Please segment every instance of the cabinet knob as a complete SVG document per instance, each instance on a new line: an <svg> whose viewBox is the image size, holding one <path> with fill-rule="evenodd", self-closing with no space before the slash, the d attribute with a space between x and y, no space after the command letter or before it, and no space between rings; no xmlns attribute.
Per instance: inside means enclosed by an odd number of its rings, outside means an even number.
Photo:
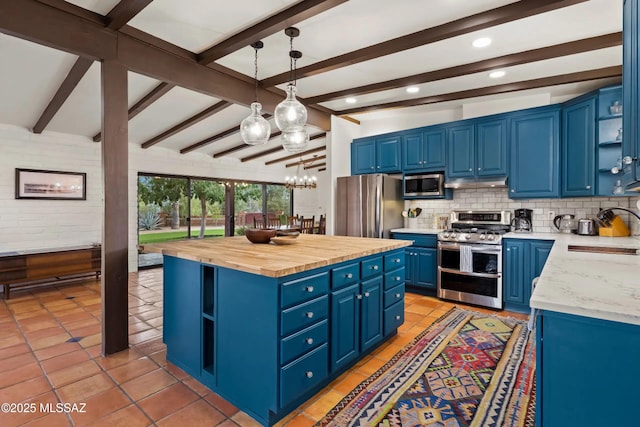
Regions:
<svg viewBox="0 0 640 427"><path fill-rule="evenodd" d="M370 295L370 293L369 292L365 292L364 295L365 297L369 297Z"/></svg>
<svg viewBox="0 0 640 427"><path fill-rule="evenodd" d="M307 312L306 315L307 318L313 318L314 314L313 312Z"/></svg>
<svg viewBox="0 0 640 427"><path fill-rule="evenodd" d="M378 170L380 167L381 166L377 166Z"/></svg>
<svg viewBox="0 0 640 427"><path fill-rule="evenodd" d="M625 165L630 165L635 160L637 160L637 158L634 158L630 156L624 156L622 160Z"/></svg>
<svg viewBox="0 0 640 427"><path fill-rule="evenodd" d="M397 258L395 259L394 260L395 263L400 263L401 261L401 259Z"/></svg>
<svg viewBox="0 0 640 427"><path fill-rule="evenodd" d="M510 192L513 193L516 191L513 189L511 189Z"/></svg>
<svg viewBox="0 0 640 427"><path fill-rule="evenodd" d="M351 279L353 277L352 273L348 273L344 276L348 279Z"/></svg>
<svg viewBox="0 0 640 427"><path fill-rule="evenodd" d="M588 185L587 184L586 189L591 189L591 187L592 186Z"/></svg>
<svg viewBox="0 0 640 427"><path fill-rule="evenodd" d="M371 166L371 169L375 169L374 166Z"/></svg>
<svg viewBox="0 0 640 427"><path fill-rule="evenodd" d="M364 297L360 294L359 294L355 297L360 300Z"/></svg>
<svg viewBox="0 0 640 427"><path fill-rule="evenodd" d="M311 343L312 345L314 341L313 338L310 337L305 340L307 344L311 345Z"/></svg>
<svg viewBox="0 0 640 427"><path fill-rule="evenodd" d="M396 315L395 318L396 320L400 320L401 318L401 316L400 315Z"/></svg>
<svg viewBox="0 0 640 427"><path fill-rule="evenodd" d="M471 168L470 167L469 172L472 172L474 170Z"/></svg>
<svg viewBox="0 0 640 427"><path fill-rule="evenodd" d="M481 171L482 169L483 168L478 168L478 171Z"/></svg>
<svg viewBox="0 0 640 427"><path fill-rule="evenodd" d="M507 248L506 251L510 251L510 248Z"/></svg>
<svg viewBox="0 0 640 427"><path fill-rule="evenodd" d="M401 279L401 277L400 276L396 276L395 280L398 281L402 280Z"/></svg>
<svg viewBox="0 0 640 427"><path fill-rule="evenodd" d="M396 293L395 296L396 298L400 298L401 296L401 294L400 293Z"/></svg>
<svg viewBox="0 0 640 427"><path fill-rule="evenodd" d="M313 376L313 372L311 371L307 371L306 373L306 377L308 378L312 378Z"/></svg>
<svg viewBox="0 0 640 427"><path fill-rule="evenodd" d="M372 270L377 270L379 269L378 265L373 265L372 268Z"/></svg>
<svg viewBox="0 0 640 427"><path fill-rule="evenodd" d="M314 287L312 286L307 286L306 289L306 291L310 293L314 291Z"/></svg>

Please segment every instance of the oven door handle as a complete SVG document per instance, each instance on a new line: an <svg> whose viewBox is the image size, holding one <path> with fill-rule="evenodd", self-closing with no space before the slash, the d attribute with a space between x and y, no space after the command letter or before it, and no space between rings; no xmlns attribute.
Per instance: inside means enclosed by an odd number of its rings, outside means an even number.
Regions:
<svg viewBox="0 0 640 427"><path fill-rule="evenodd" d="M439 265L438 270L441 272L460 275L469 276L489 278L501 278L501 274L500 273L494 274L486 273L464 272L457 270L448 268L440 267Z"/></svg>

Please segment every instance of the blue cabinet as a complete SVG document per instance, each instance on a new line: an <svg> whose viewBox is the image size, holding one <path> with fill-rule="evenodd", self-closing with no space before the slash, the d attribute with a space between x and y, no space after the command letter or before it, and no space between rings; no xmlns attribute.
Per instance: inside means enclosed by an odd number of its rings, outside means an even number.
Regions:
<svg viewBox="0 0 640 427"><path fill-rule="evenodd" d="M618 85L597 90L597 118L596 141L597 162L596 166L597 174L597 196L616 196L614 189L618 181L622 182L623 177L622 148L623 141L622 134L622 112L617 110L622 109L622 87Z"/></svg>
<svg viewBox="0 0 640 427"><path fill-rule="evenodd" d="M554 106L532 109L512 116L510 125L511 137L509 176L509 198L541 198L560 197L560 146L559 142L560 128L560 107Z"/></svg>
<svg viewBox="0 0 640 427"><path fill-rule="evenodd" d="M397 173L401 172L401 160L402 138L400 134L393 134L382 136L370 137L354 140L351 145L351 170L353 175L375 173Z"/></svg>
<svg viewBox="0 0 640 427"><path fill-rule="evenodd" d="M636 379L640 377L640 339L640 326L543 310L537 318L536 333L536 385L537 389L536 416L536 425L543 427L568 426L631 426L638 425L637 411L631 410L636 404ZM600 410L600 408L611 408L611 410Z"/></svg>
<svg viewBox="0 0 640 427"><path fill-rule="evenodd" d="M640 119L640 45L640 5L638 0L624 0L623 13L623 132L622 155L626 161L625 172L622 176L623 183L634 188L640 187L640 163L638 159L640 152L640 132L638 128Z"/></svg>
<svg viewBox="0 0 640 427"><path fill-rule="evenodd" d="M507 119L494 118L492 119L476 120L448 128L448 159L447 176L453 178L468 178L498 176L505 176L507 172Z"/></svg>
<svg viewBox="0 0 640 427"><path fill-rule="evenodd" d="M433 126L414 130L403 135L402 164L402 172L440 171L445 169L445 141L446 139L445 128L441 126Z"/></svg>
<svg viewBox="0 0 640 427"><path fill-rule="evenodd" d="M411 286L426 290L435 295L437 280L437 236L433 234L399 233L393 233L393 239L411 240L414 242L413 246L405 248L405 285Z"/></svg>
<svg viewBox="0 0 640 427"><path fill-rule="evenodd" d="M552 241L524 239L513 239L509 238L503 240L503 296L505 303L505 309L520 312L529 312L530 309L529 302L531 295L531 287L533 279L539 276L545 264L553 244Z"/></svg>
<svg viewBox="0 0 640 427"><path fill-rule="evenodd" d="M595 96L590 96L585 99L581 99L565 104L562 111L562 186L561 193L562 197L570 197L591 196L595 195L595 153L595 128L596 124L595 119L596 101Z"/></svg>

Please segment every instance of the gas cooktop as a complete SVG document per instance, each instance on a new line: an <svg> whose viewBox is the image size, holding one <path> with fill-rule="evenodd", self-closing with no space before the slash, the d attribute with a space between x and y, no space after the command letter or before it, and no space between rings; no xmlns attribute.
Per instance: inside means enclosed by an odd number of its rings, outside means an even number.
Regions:
<svg viewBox="0 0 640 427"><path fill-rule="evenodd" d="M507 211L459 211L455 210L450 215L450 220L451 228L438 233L438 240L445 242L472 243L497 245L501 243L502 235L510 230L511 213Z"/></svg>

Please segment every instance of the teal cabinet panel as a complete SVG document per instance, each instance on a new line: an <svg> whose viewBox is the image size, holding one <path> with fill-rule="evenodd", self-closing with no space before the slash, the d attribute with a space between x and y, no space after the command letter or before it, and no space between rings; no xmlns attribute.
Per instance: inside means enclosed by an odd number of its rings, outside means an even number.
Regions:
<svg viewBox="0 0 640 427"><path fill-rule="evenodd" d="M397 173L401 172L401 148L402 141L400 136L392 136L390 137L380 138L376 139L376 173Z"/></svg>
<svg viewBox="0 0 640 427"><path fill-rule="evenodd" d="M379 342L383 337L383 277L378 277L362 283L361 325L360 338L360 347L361 351L366 351Z"/></svg>
<svg viewBox="0 0 640 427"><path fill-rule="evenodd" d="M507 122L505 118L497 120L481 121L476 124L476 174L478 177L491 176L507 176Z"/></svg>
<svg viewBox="0 0 640 427"><path fill-rule="evenodd" d="M610 197L628 195L630 193L614 194L614 190L619 180L622 187L623 176L629 174L630 170L625 170L622 163L623 141L621 131L623 124L623 117L621 113L611 109L617 105L622 105L623 93L621 84L597 90L597 105L596 154L597 195Z"/></svg>
<svg viewBox="0 0 640 427"><path fill-rule="evenodd" d="M437 281L437 250L430 248L415 248L416 256L416 264L414 273L415 277L415 285L418 286L435 290Z"/></svg>
<svg viewBox="0 0 640 427"><path fill-rule="evenodd" d="M413 246L405 248L405 285L415 287L429 291L431 293L436 290L437 280L437 235L433 234L405 233L393 233L392 238L403 240L411 240L414 242Z"/></svg>
<svg viewBox="0 0 640 427"><path fill-rule="evenodd" d="M402 171L412 173L444 170L446 166L445 158L446 150L446 132L444 127L440 126L432 126L418 129L414 132L403 134L402 165Z"/></svg>
<svg viewBox="0 0 640 427"><path fill-rule="evenodd" d="M376 144L374 139L367 139L366 140L354 141L351 145L351 169L353 175L375 173L376 171Z"/></svg>
<svg viewBox="0 0 640 427"><path fill-rule="evenodd" d="M509 174L509 198L550 198L559 197L560 193L560 108L555 106L537 109L515 115L511 119L511 138Z"/></svg>
<svg viewBox="0 0 640 427"><path fill-rule="evenodd" d="M636 404L636 384L632 379L640 378L640 339L640 326L559 313L543 310L537 319L536 332L536 364L537 402L536 425L544 427L565 426L633 426L638 424L637 413L633 410L621 410L621 408L633 408ZM616 408L612 410L592 410L595 398L599 408ZM604 362L607 366L597 373L593 366L602 366Z"/></svg>
<svg viewBox="0 0 640 427"><path fill-rule="evenodd" d="M385 309L384 312L384 335L387 336L395 330L404 323L404 300L402 300Z"/></svg>
<svg viewBox="0 0 640 427"><path fill-rule="evenodd" d="M596 124L595 117L596 101L593 95L579 102L569 103L562 109L562 186L561 193L562 197L570 197L591 196L595 195L595 153L595 130Z"/></svg>
<svg viewBox="0 0 640 427"><path fill-rule="evenodd" d="M425 131L423 135L424 146L423 155L423 161L422 166L424 170L429 171L443 170L446 166L446 133L444 128L440 127L438 127Z"/></svg>
<svg viewBox="0 0 640 427"><path fill-rule="evenodd" d="M415 171L423 169L424 152L423 136L421 132L408 134L403 136L402 165L402 171Z"/></svg>
<svg viewBox="0 0 640 427"><path fill-rule="evenodd" d="M282 368L281 373L280 401L282 406L286 406L298 397L319 384L328 376L328 346L325 342L323 345L286 366Z"/></svg>
<svg viewBox="0 0 640 427"><path fill-rule="evenodd" d="M447 177L473 177L475 173L474 169L475 165L475 127L472 123L464 125L449 127L447 141L448 150L447 163Z"/></svg>
<svg viewBox="0 0 640 427"><path fill-rule="evenodd" d="M519 312L528 313L530 310L529 302L531 295L532 280L540 275L553 245L553 241L525 239L516 239L508 238L503 240L503 293L505 304L505 309Z"/></svg>
<svg viewBox="0 0 640 427"><path fill-rule="evenodd" d="M360 287L359 283L337 291L332 292L331 297L331 364L332 370L336 370L340 368L356 358L359 353L359 339L360 329L359 325L360 313L360 303L358 298Z"/></svg>
<svg viewBox="0 0 640 427"><path fill-rule="evenodd" d="M621 177L624 184L637 188L640 184L640 163L638 159L640 152L640 47L640 5L638 0L625 0L623 7L623 113L622 121L623 125L623 137L622 152L623 158L627 157L628 163L625 168L625 172Z"/></svg>

